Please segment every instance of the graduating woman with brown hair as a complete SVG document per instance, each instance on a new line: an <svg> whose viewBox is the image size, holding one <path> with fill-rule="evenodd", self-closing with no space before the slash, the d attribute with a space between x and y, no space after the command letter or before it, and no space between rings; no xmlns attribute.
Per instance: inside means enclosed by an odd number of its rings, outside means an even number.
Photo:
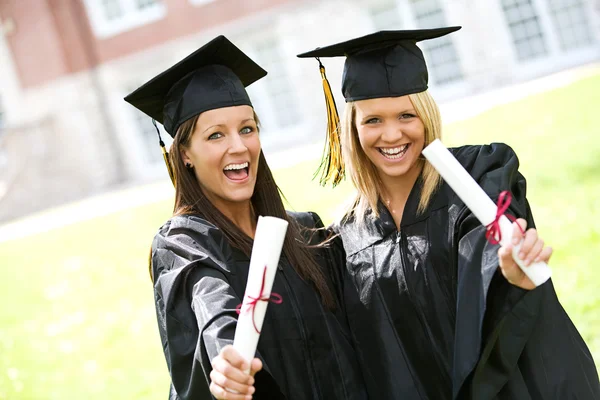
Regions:
<svg viewBox="0 0 600 400"><path fill-rule="evenodd" d="M164 152L176 189L174 215L159 230L152 243L151 266L159 331L171 379L170 399L248 399L366 399L361 373L350 339L342 305L336 300L339 278L328 254L310 250L311 237L302 234L303 229L323 226L315 213L286 213L279 192L261 149L258 119L245 87L265 76L266 72L223 36L219 36L154 78L126 97L127 101L161 123L174 140L169 153ZM257 350L258 356L249 366L231 346L237 322L236 309L244 295L252 246L257 220L259 215L276 217L290 221L272 291L281 295L283 302L268 307ZM315 243L324 238L313 234Z"/></svg>

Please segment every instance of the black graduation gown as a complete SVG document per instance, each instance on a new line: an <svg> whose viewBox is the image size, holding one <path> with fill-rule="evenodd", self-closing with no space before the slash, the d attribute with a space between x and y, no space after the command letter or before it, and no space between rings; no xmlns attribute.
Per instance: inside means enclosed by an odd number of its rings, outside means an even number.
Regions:
<svg viewBox="0 0 600 400"><path fill-rule="evenodd" d="M202 218L191 216L179 216L171 219L160 229L153 242L152 251L152 268L155 284L154 290L160 335L171 379L170 399L212 399L209 389L211 361L226 344L232 344L237 320L236 307L243 297L248 274L249 259L240 251L231 247L220 230ZM272 290L282 296L283 304L272 304L268 307L257 351L264 364L263 370L256 375L254 399L366 399L365 387L349 334L343 310L340 306L334 313L326 310L312 286L303 281L282 255ZM332 258L320 253L318 260L333 288L340 277L335 275L339 270L328 264ZM314 213L288 213L304 226L313 227L321 222Z"/></svg>
<svg viewBox="0 0 600 400"><path fill-rule="evenodd" d="M362 227L353 220L332 227L340 234L346 255L346 268L343 280L343 293L348 319L370 394L376 394L382 399L544 399L599 399L600 395L598 376L590 352L560 304L550 281L531 291L525 291L508 283L498 270L497 245L491 245L485 238L485 229L453 191L444 183L434 196L427 210L421 216L416 213L422 185L418 179L407 201L399 232L387 209L380 204L380 219L368 218ZM518 171L518 160L511 148L501 143L483 146L466 146L450 150L495 202L502 190L511 190L513 199L508 213L526 219L530 228L534 223L526 197L526 180Z"/></svg>

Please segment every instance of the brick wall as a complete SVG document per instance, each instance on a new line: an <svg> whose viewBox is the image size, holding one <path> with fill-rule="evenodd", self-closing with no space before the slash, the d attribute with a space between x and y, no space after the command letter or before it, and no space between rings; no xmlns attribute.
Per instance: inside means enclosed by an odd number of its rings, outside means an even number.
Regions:
<svg viewBox="0 0 600 400"><path fill-rule="evenodd" d="M168 42L178 38L200 32L278 6L299 0L217 0L201 5L194 5L188 0L163 0L167 10L165 17L156 21L104 39L97 38L92 31L83 0L1 0L0 5L0 16L4 19L11 19L15 28L7 38L18 73L21 85L26 88L44 84L63 76L79 72L95 65L100 64Z"/></svg>

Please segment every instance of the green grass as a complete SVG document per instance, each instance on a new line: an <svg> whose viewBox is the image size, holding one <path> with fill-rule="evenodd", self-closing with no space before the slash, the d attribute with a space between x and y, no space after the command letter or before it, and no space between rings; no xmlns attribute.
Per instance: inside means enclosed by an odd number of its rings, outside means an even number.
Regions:
<svg viewBox="0 0 600 400"><path fill-rule="evenodd" d="M148 250L155 231L170 215L171 201L163 201L21 239L0 244L0 302L0 399L165 399L169 381L156 327L152 291L147 268ZM449 145L485 143L501 141L511 144L520 156L523 174L528 178L528 194L541 236L556 249L553 259L554 280L560 299L593 352L597 363L600 359L600 269L594 267L600 256L600 181L595 176L600 170L600 138L594 121L600 101L600 74L560 89L495 108L475 118L446 127L445 142ZM352 192L349 183L345 182L336 190L320 188L311 178L317 161L309 161L293 167L276 171L276 177L293 210L317 210L326 222L330 222L337 207Z"/></svg>

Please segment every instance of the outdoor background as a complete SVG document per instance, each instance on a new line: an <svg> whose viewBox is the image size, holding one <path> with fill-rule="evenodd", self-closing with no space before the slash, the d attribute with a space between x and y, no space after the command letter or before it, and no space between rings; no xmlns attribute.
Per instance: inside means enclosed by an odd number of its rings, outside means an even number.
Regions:
<svg viewBox="0 0 600 400"><path fill-rule="evenodd" d="M315 210L329 224L353 190L347 181L335 189L322 188L312 178L322 151L325 122L323 95L316 61L295 59L303 51L378 30L463 25L462 31L423 45L430 71L430 90L440 104L444 122L444 141L447 146L505 141L517 151L540 236L555 249L551 264L558 297L600 365L600 271L596 265L600 255L600 134L597 119L600 100L600 2L595 0L489 0L485 1L455 0L307 1L277 0L0 0L0 274L0 399L166 399L169 380L156 325L152 288L148 272L148 253L153 235L172 213L173 193L150 120L122 101L122 96L217 35L224 34L269 71L269 76L248 88L263 123L262 144L291 210ZM325 66L340 109L344 102L339 92L342 60L327 60Z"/></svg>

